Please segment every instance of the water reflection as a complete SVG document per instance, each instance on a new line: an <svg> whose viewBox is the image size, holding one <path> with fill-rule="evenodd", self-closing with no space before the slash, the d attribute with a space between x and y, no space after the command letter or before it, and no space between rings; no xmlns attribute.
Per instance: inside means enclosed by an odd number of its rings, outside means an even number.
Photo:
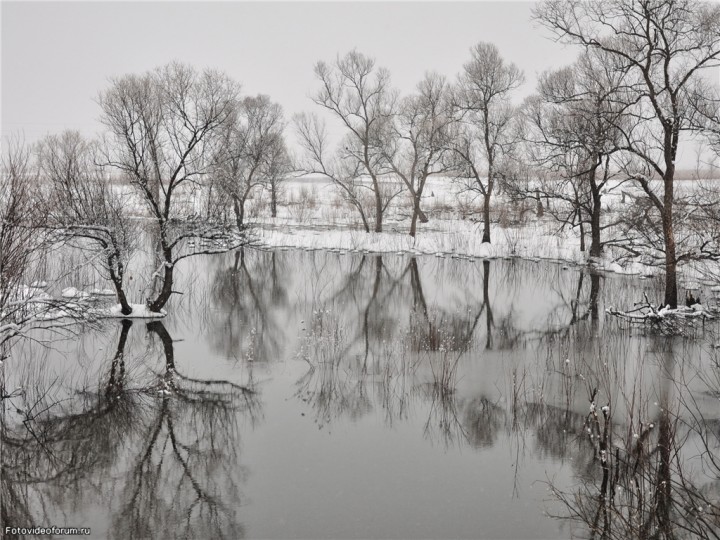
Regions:
<svg viewBox="0 0 720 540"><path fill-rule="evenodd" d="M716 535L718 530L718 419L713 410L720 395L720 374L714 351L695 341L659 341L605 319L603 309L655 285L529 261L470 261L433 258L246 249L192 261L178 271L185 302L165 323L122 322L97 333L114 339L109 348L86 331L80 344L49 351L43 364L34 347L14 354L26 362L25 375L13 375L7 387L23 386L23 394L3 400L2 520L9 524L59 521L57 516L80 516L87 505L101 518L111 537L275 537L279 536L353 536L331 516L342 515L343 498L323 499L333 482L352 487L358 498L352 509L365 528L355 536L414 536L407 522L424 524L427 536L463 537L492 521L488 536L585 536L611 538ZM367 501L395 486L416 510L381 513ZM422 485L423 479L446 468L456 471L451 495L422 507L442 487L439 482ZM409 459L383 470L391 439ZM496 508L496 489L504 489L519 516ZM464 504L491 512L464 512L460 518L449 517ZM303 493L300 501L285 495L295 487ZM283 520L270 520L283 500ZM366 479L374 467L383 471L374 482ZM538 481L552 489L538 494ZM53 363L68 367L67 372L51 369ZM1 393L8 395L3 371ZM561 519L547 520L546 511Z"/></svg>
<svg viewBox="0 0 720 540"><path fill-rule="evenodd" d="M677 344L673 338L655 337L655 356L661 371L657 391L650 399L635 395L624 407L629 423L609 405L600 406L597 402L598 392L595 388L589 396L590 410L584 424L584 454L591 457L577 473L581 482L573 492L554 488L555 495L566 505L566 512L557 517L580 524L591 538L718 538L720 531L720 463L717 459L720 443L717 420L703 418L707 413L688 390L687 375L697 376L686 364L692 360L677 352Z"/></svg>
<svg viewBox="0 0 720 540"><path fill-rule="evenodd" d="M225 264L226 259L222 259L220 267L215 270L211 286L213 306L209 318L208 327L213 349L229 357L254 361L266 362L278 358L282 333L279 312L287 307L288 299L286 288L288 269L285 264L279 261L276 252L253 251L253 256L249 262L245 249L240 249L232 255L231 264Z"/></svg>
<svg viewBox="0 0 720 540"><path fill-rule="evenodd" d="M503 428L527 431L527 426L519 427L517 371L513 373L512 403L509 414L499 403L498 395L458 392L458 374L461 368L483 360L486 351L517 351L534 342L553 341L559 334L580 343L586 343L584 321L590 320L597 331L600 276L580 273L570 301L559 293L542 325L522 328L516 314L522 298L512 297L524 275L516 262L510 262L491 286L491 261L483 261L479 267L477 296L466 285L469 275L456 272L457 286L464 292L447 305L441 299L429 302L425 291L428 275L421 272L417 258L411 256L402 267L385 265L382 256L374 256L374 265L364 255L345 277L337 291L313 298L313 314L300 344L301 354L309 368L297 382L297 397L311 406L317 424L321 427L339 419L347 418L355 421L379 407L388 426L407 419L410 411L421 406L427 413L422 427L426 438L447 447L468 444L476 448L489 447ZM338 314L347 298L352 299L350 313ZM431 291L438 293L437 275L431 275ZM536 405L534 418L540 416ZM446 281L442 287L453 288ZM505 290L511 298L502 297Z"/></svg>
<svg viewBox="0 0 720 540"><path fill-rule="evenodd" d="M116 349L105 373L96 387L83 389L66 399L57 399L52 384L36 394L40 396L33 402L26 400L13 413L4 406L2 420L2 523L14 525L58 522L52 509L64 504L75 510L98 505L110 512L111 522L108 535L115 538L201 538L220 537L237 538L244 534L238 514L241 498L238 482L240 434L238 421L242 415L253 421L259 413L259 400L254 388L223 380L197 379L182 374L175 364L173 340L161 321L144 325L149 339L144 354L151 366L148 370L130 372L126 366L128 339L134 323L122 321Z"/></svg>

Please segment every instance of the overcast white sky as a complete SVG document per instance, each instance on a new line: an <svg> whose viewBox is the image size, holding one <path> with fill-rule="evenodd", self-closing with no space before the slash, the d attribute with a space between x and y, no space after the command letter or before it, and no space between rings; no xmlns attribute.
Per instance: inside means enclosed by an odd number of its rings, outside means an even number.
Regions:
<svg viewBox="0 0 720 540"><path fill-rule="evenodd" d="M520 94L532 93L538 72L572 62L578 52L547 39L547 32L531 21L532 3L508 1L456 2L319 2L315 3L293 2L2 2L2 138L19 131L29 143L46 134L72 128L91 136L99 130L99 109L94 100L111 77L129 73L139 73L174 60L223 70L242 83L245 94L265 93L284 106L288 119L296 112L318 110L308 97L317 86L313 74L313 64L320 59L329 60L353 48L376 58L379 64L390 69L395 87L409 93L427 70L436 70L452 79L469 57L469 48L478 41L495 42L504 56L525 71L528 80Z"/></svg>

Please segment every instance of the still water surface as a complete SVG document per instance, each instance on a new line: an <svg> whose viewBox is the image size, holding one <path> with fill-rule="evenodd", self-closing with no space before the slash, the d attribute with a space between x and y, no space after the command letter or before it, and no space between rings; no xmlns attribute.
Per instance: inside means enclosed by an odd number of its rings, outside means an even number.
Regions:
<svg viewBox="0 0 720 540"><path fill-rule="evenodd" d="M604 308L659 294L653 280L601 275L548 263L514 260L475 261L419 257L249 250L187 260L169 316L161 322L106 322L98 327L77 328L77 337L19 346L4 371L6 392L21 386L25 394L3 402L2 507L4 524L89 526L97 538L564 538L587 535L624 511L606 512L607 483L597 434L589 438L590 397L596 387L597 409L606 404L612 413L605 451L622 453L644 437L668 438L666 411L671 410L676 465L703 495L700 505L719 501L717 472L702 465L698 455L717 456L718 403L710 376L717 370L714 351L702 340L668 339L632 330L604 317ZM627 479L649 500L628 502L636 521L657 510L657 465L648 464L648 474L639 475L637 464ZM677 493L673 509L687 519L687 492ZM620 495L624 476L610 470L611 488ZM704 520L691 519L717 534L717 514ZM669 525L668 517L648 524L653 531Z"/></svg>

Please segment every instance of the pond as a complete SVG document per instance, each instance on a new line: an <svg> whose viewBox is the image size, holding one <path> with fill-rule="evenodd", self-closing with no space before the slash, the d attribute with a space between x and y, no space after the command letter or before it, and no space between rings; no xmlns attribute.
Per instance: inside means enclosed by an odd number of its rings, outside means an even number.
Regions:
<svg viewBox="0 0 720 540"><path fill-rule="evenodd" d="M718 534L720 390L716 353L708 338L669 338L631 327L605 316L605 308L660 295L655 280L590 273L585 269L525 260L480 260L248 248L239 251L184 260L169 316L161 321L109 321L47 332L17 346L2 370L3 400L2 433L2 525L88 526L96 538L565 538L602 533L618 538L672 531L679 537Z"/></svg>

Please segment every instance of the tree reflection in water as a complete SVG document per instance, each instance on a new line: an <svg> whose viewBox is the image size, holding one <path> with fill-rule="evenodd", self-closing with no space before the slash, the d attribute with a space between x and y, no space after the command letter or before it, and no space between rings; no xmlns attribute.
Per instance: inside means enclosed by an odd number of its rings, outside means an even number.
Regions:
<svg viewBox="0 0 720 540"><path fill-rule="evenodd" d="M266 362L279 356L283 334L280 320L276 312L288 305L287 285L288 279L286 266L278 260L278 253L241 248L233 253L222 257L220 268L215 271L211 288L214 305L210 312L210 320L207 329L213 348L227 357L252 361ZM232 264L225 263L231 256Z"/></svg>
<svg viewBox="0 0 720 540"><path fill-rule="evenodd" d="M18 422L6 406L2 409L2 522L9 525L56 522L49 509L61 502L70 500L73 510L100 503L109 507L112 515L109 536L117 538L238 538L245 532L236 514L241 502L238 480L240 439L239 416L254 419L259 413L259 402L254 389L228 381L195 379L179 372L175 363L172 337L161 322L147 323L146 328L150 337L149 359L161 357L160 369L144 374L129 374L125 364L127 342L133 323L123 320L117 347L109 367L99 384L63 401L52 401L50 388L46 388L38 402L23 404L24 418Z"/></svg>
<svg viewBox="0 0 720 540"><path fill-rule="evenodd" d="M654 346L663 353L659 376L654 362L628 375L619 363L639 353L630 351L631 335L614 327L604 329L600 324L600 275L581 271L569 298L557 293L558 303L546 320L546 327L523 330L515 326L512 308L497 317L492 307L491 262L483 262L483 291L475 306L446 311L428 303L419 266L413 257L395 279L391 277L380 257L376 257L372 278L363 273L364 259L345 285L359 303L356 321L345 321L326 310L318 309L303 350L310 369L298 382L298 397L313 406L320 426L344 416L353 419L381 407L389 425L421 409L426 415L424 425L425 438L448 447L467 445L480 450L494 445L500 436L509 437L515 452L515 474L525 451L530 450L536 458L550 458L571 464L580 483L576 492L552 491L569 512L563 517L583 523L590 538L631 538L718 537L720 481L708 481L707 471L718 477L717 438L711 446L697 434L709 429L701 414L682 415L672 407L671 387L688 396L687 385L673 376L677 355L669 342ZM482 393L457 392L459 364L481 358L489 349L514 351L529 346L548 355L545 369L532 372L509 365L507 392L498 399ZM401 305L409 310L408 325L395 328L391 336L373 329L369 321L382 319L378 310ZM643 370L666 382L655 397L648 391ZM592 398L594 412L586 418L576 406L584 394ZM604 412L598 398L597 386L615 401ZM638 419L648 417L652 399L659 401L659 414L639 426ZM698 474L690 464L694 458L701 459L704 472ZM698 439L705 442L698 455L691 452ZM368 293L360 293L362 279ZM352 328L360 328L360 335L354 335Z"/></svg>
<svg viewBox="0 0 720 540"><path fill-rule="evenodd" d="M374 256L374 265L366 265L367 257L363 257L355 269L347 274L339 289L329 296L329 304L317 305L302 345L301 355L308 363L309 369L297 383L297 396L313 408L316 422L321 426L341 417L356 419L366 415L377 406L382 407L387 425L406 418L415 403L425 403L429 409L424 431L427 438L441 441L448 447L468 438L467 428L463 423L455 394L459 364L471 349L474 334L483 315L486 319L488 332L487 347L492 345L493 318L489 290L489 263L483 266L483 297L479 305L450 309L428 306L417 259L413 257L394 276L391 268L385 265L381 256ZM357 310L355 318L345 320L336 314L337 301L351 297ZM395 311L404 306L409 308L408 325L403 327L398 324L403 316Z"/></svg>
<svg viewBox="0 0 720 540"><path fill-rule="evenodd" d="M524 261L470 263L438 259L243 250L217 258L209 286L200 292L210 348L223 356L240 360L232 369L265 362L275 398L293 384L297 399L309 407L319 429L362 419L367 430L407 423L456 460L461 447L499 459L489 448L508 450L515 477L508 475L515 496L519 496L531 465L547 464L571 476L577 484L552 485L552 513L572 523L572 535L611 538L718 537L718 421L695 401L705 394L714 405L720 395L720 370L698 369L697 348L687 360L678 344L632 334L601 316L611 294L627 297L634 286L621 284L601 293L611 278L549 266L542 269ZM2 400L2 523L52 522L52 507L76 510L91 503L106 505L115 537L239 537L244 531L236 510L242 503L243 469L239 462L241 419L254 423L262 416L254 386L193 378L176 362L173 341L164 324L122 321L116 346L97 384L59 403L51 380L24 401ZM148 360L138 366L136 338L145 325ZM589 397L595 409L588 416Z"/></svg>
<svg viewBox="0 0 720 540"><path fill-rule="evenodd" d="M555 496L565 504L566 513L556 517L581 525L590 538L618 539L623 538L656 539L693 538L719 538L720 533L720 464L717 459L720 442L716 422L704 420L697 401L691 395L687 375L693 359L683 358L680 370L673 338L657 337L653 338L658 362L662 369L660 384L654 396L634 394L619 408L599 404L597 387L590 392L590 412L585 420L582 437L583 468L576 466L580 482L574 491L564 491L552 486Z"/></svg>

